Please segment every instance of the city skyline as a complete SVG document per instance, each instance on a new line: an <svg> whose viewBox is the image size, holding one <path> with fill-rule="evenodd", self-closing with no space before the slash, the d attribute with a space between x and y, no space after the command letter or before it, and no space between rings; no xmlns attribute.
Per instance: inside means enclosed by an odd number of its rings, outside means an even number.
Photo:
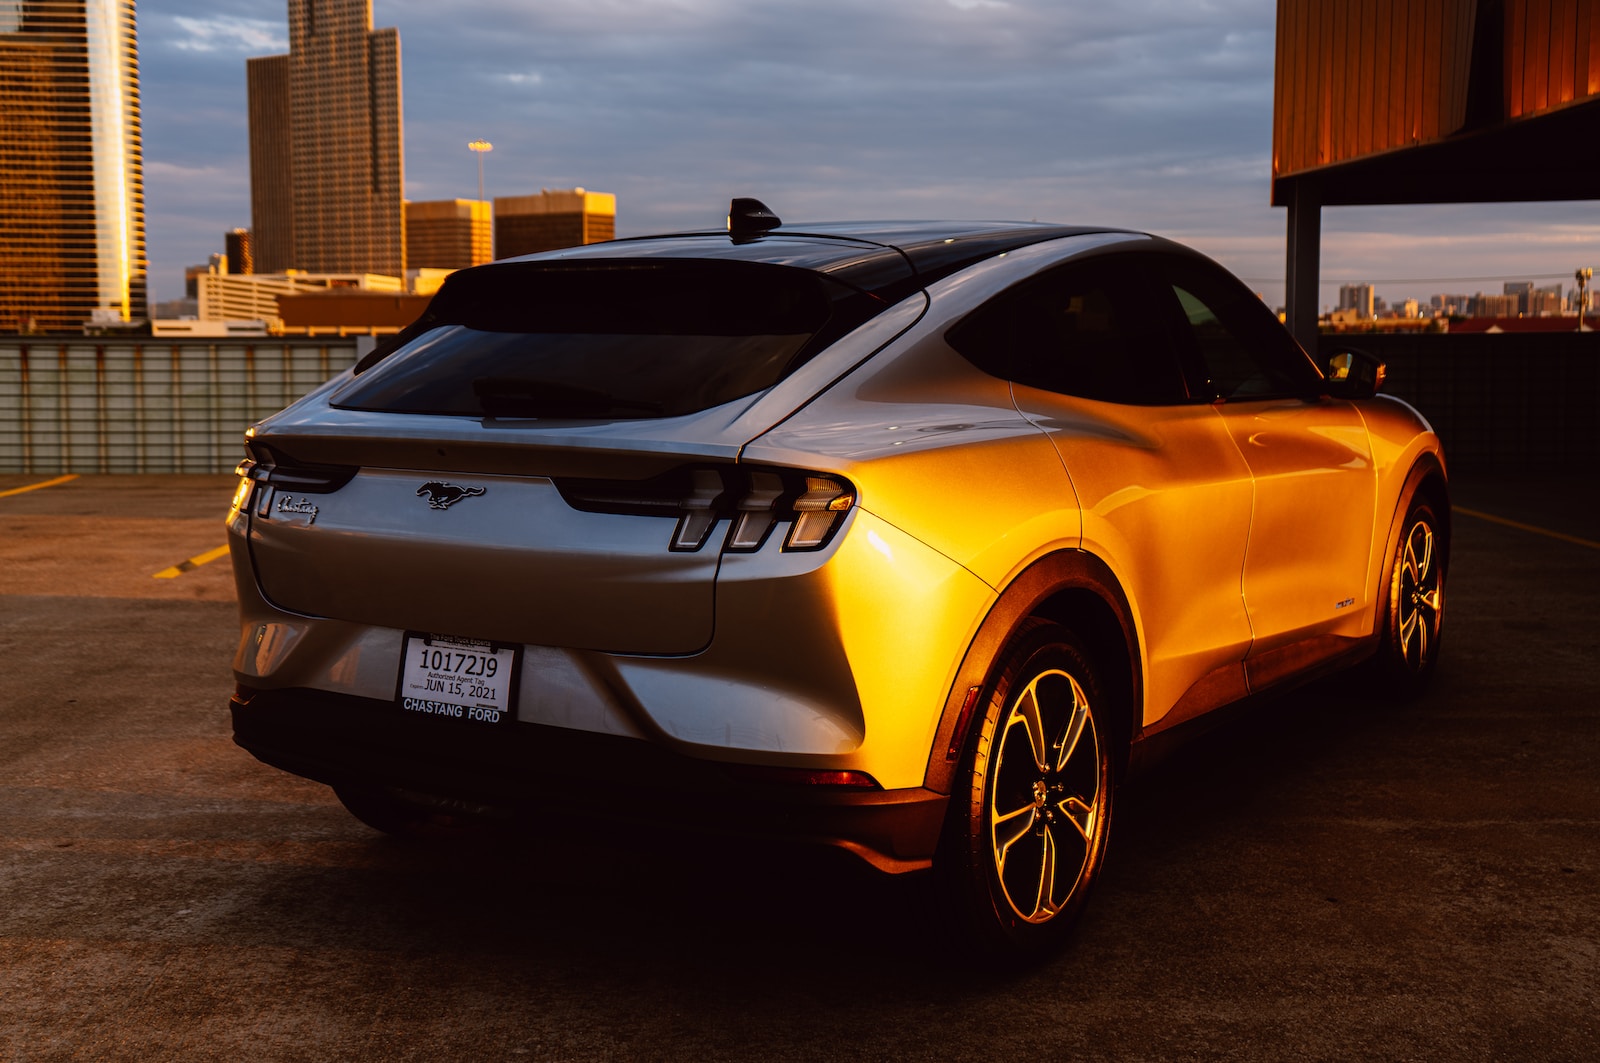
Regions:
<svg viewBox="0 0 1600 1063"><path fill-rule="evenodd" d="M445 9L408 0L376 0L375 19L406 37L406 199L473 198L477 164L465 143L480 136L496 143L485 172L489 197L580 185L611 190L624 205L618 235L715 225L731 195L758 194L788 220L878 217L989 217L1101 223L1153 230L1191 243L1232 268L1274 305L1282 301L1285 212L1268 206L1275 5L1265 0L1185 7L1143 2L1116 6L960 0L937 4L892 0L868 9L848 3L738 5L714 0L670 4L622 0L601 10L569 0L530 5L468 0ZM159 298L176 296L183 266L204 259L222 231L250 222L242 60L282 50L288 37L280 3L161 1L141 8L153 279ZM1600 257L1600 217L1593 203L1328 209L1325 213L1321 304L1335 306L1338 286L1376 276L1404 281L1400 297L1500 286L1503 280L1561 278Z"/></svg>

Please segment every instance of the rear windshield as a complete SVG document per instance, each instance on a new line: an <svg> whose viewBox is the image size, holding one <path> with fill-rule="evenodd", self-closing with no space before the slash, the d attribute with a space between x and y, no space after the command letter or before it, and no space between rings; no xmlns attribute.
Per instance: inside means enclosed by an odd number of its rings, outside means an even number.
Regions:
<svg viewBox="0 0 1600 1063"><path fill-rule="evenodd" d="M610 262L589 264L515 263L491 265L452 276L419 322L400 335L390 354L379 350L333 398L333 405L346 409L473 416L619 419L677 416L702 410L772 387L826 345L886 307L885 301L808 270L749 262Z"/></svg>

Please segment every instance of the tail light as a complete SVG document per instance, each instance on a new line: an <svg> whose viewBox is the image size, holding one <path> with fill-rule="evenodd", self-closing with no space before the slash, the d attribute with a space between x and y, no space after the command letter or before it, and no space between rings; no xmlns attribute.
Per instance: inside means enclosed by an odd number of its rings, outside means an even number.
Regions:
<svg viewBox="0 0 1600 1063"><path fill-rule="evenodd" d="M350 481L359 470L356 466L310 464L299 462L281 451L250 439L246 445L249 457L239 463L235 471L239 478L226 523L236 531L242 531L242 527L235 524L241 514L249 512L253 503L258 517L267 517L279 490L302 495L331 493L337 491Z"/></svg>
<svg viewBox="0 0 1600 1063"><path fill-rule="evenodd" d="M359 470L357 466L341 465L329 465L300 462L282 451L251 440L246 447L251 456L239 464L236 469L238 475L256 483L267 483L282 489L302 493L331 493L337 491L350 481Z"/></svg>
<svg viewBox="0 0 1600 1063"><path fill-rule="evenodd" d="M781 469L727 466L684 468L644 481L558 479L554 482L568 504L583 511L676 517L676 523L668 544L672 551L696 551L704 547L721 521L728 523L723 549L734 553L759 551L776 529L783 529L783 550L814 551L826 546L857 499L853 488L842 478Z"/></svg>

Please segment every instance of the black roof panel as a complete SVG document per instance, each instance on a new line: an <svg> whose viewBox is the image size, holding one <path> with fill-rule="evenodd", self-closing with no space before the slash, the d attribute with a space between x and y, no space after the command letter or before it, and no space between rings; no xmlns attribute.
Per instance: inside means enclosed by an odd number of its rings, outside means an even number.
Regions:
<svg viewBox="0 0 1600 1063"><path fill-rule="evenodd" d="M626 258L678 258L727 259L785 265L816 271L893 301L936 280L989 257L1047 240L1112 230L1108 228L1008 222L891 221L787 225L755 237L736 240L723 230L631 238L535 254L505 261L540 262Z"/></svg>

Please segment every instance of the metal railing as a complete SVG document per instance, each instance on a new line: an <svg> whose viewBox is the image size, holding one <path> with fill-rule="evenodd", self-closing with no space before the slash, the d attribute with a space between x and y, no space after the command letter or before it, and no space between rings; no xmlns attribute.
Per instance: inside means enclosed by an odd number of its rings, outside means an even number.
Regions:
<svg viewBox="0 0 1600 1063"><path fill-rule="evenodd" d="M357 357L357 338L229 340L102 340L0 336L0 474L230 472L242 457L241 436L248 426L279 410L349 366Z"/></svg>

